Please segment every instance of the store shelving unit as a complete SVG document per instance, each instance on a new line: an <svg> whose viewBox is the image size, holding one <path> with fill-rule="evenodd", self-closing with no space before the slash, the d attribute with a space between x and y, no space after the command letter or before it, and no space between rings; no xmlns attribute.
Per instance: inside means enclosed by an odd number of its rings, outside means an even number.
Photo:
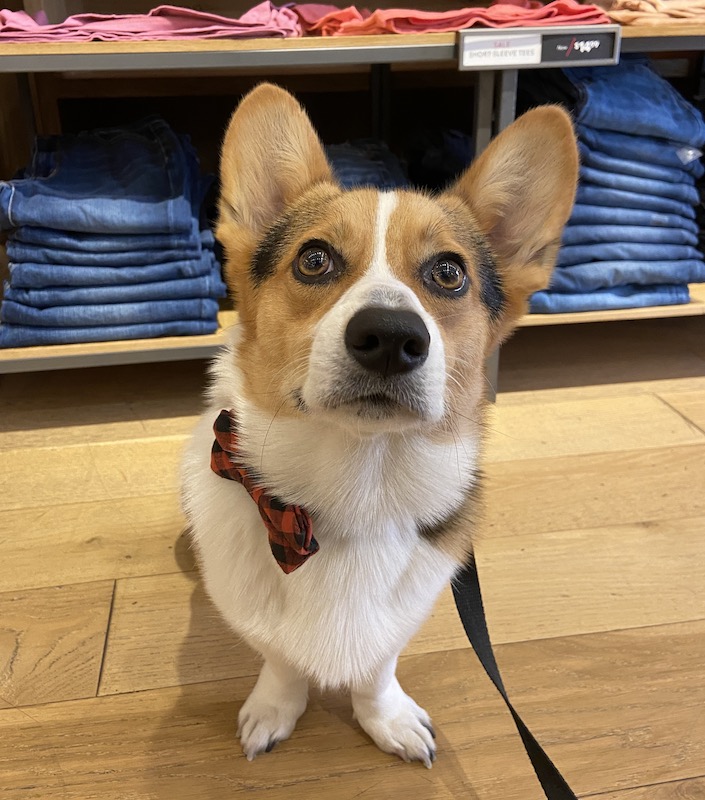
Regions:
<svg viewBox="0 0 705 800"><path fill-rule="evenodd" d="M457 68L459 56L458 35L450 33L386 36L286 39L255 39L224 41L143 42L118 43L104 42L41 44L0 44L0 73L82 73L146 72L163 74L175 70L196 74L212 70L247 71L262 69L336 68L353 66L404 65L418 69L425 65ZM222 332L211 336L186 337L0 350L0 373L154 361L183 360L212 356L224 339ZM477 72L476 109L476 141L480 150L492 136L512 121L515 111L517 69ZM642 26L622 29L621 52L658 51L705 51L705 26L670 24L658 26ZM523 327L620 320L705 315L705 292L700 285L691 288L692 302L687 305L575 314L531 315L522 320ZM221 317L223 327L234 322L235 312L224 312Z"/></svg>

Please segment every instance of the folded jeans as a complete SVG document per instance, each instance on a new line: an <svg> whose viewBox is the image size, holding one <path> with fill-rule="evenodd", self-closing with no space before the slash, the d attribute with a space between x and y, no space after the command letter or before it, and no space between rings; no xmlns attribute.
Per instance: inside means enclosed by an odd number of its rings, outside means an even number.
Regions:
<svg viewBox="0 0 705 800"><path fill-rule="evenodd" d="M601 261L556 268L553 273L550 287L551 291L578 293L587 292L626 285L685 284L705 281L705 261L695 259L674 261Z"/></svg>
<svg viewBox="0 0 705 800"><path fill-rule="evenodd" d="M588 146L592 152L598 151L615 158L660 165L672 168L683 169L698 179L705 173L705 168L700 160L701 153L699 149L677 142L654 137L602 130L578 124L576 128L580 140Z"/></svg>
<svg viewBox="0 0 705 800"><path fill-rule="evenodd" d="M375 139L360 139L326 147L326 154L338 182L345 188L352 188L360 186L373 186L379 189L389 190L408 186L408 181L397 158L389 149L385 143Z"/></svg>
<svg viewBox="0 0 705 800"><path fill-rule="evenodd" d="M209 274L219 266L212 252L206 252L198 259L143 266L128 266L122 267L53 265L24 263L9 263L10 284L16 288L25 288L107 286L117 286L193 278Z"/></svg>
<svg viewBox="0 0 705 800"><path fill-rule="evenodd" d="M56 306L72 306L170 300L196 298L215 298L224 297L227 289L217 273L199 277L140 284L91 287L53 287L42 289L31 289L15 288L7 284L3 299L40 309Z"/></svg>
<svg viewBox="0 0 705 800"><path fill-rule="evenodd" d="M583 183L603 186L612 189L640 194L644 194L662 198L667 198L697 206L699 199L699 194L694 185L647 179L593 168L583 165L580 169L580 179Z"/></svg>
<svg viewBox="0 0 705 800"><path fill-rule="evenodd" d="M685 170L682 166L678 168L656 164L645 161L640 161L611 156L597 150L593 150L583 142L579 142L580 162L585 166L612 173L630 176L638 178L690 185L694 185L696 178L692 173Z"/></svg>
<svg viewBox="0 0 705 800"><path fill-rule="evenodd" d="M192 249L200 247L213 248L215 241L212 232L208 229L200 230L197 237L193 233L183 234L128 234L118 235L82 233L28 226L15 229L12 233L11 240L22 245L31 245L43 250L76 251L83 253L110 253L139 252L155 250L163 250Z"/></svg>
<svg viewBox="0 0 705 800"><path fill-rule="evenodd" d="M700 260L703 255L694 247L685 245L665 244L643 244L631 242L608 242L591 244L571 245L561 248L558 255L557 265L562 267L597 261L631 260L654 261Z"/></svg>
<svg viewBox="0 0 705 800"><path fill-rule="evenodd" d="M669 83L655 72L643 56L623 57L617 66L566 69L565 73L577 89L579 96L575 117L578 123L596 128L632 134L646 135L681 142L700 148L705 142L705 122L700 112L683 98Z"/></svg>
<svg viewBox="0 0 705 800"><path fill-rule="evenodd" d="M582 245L599 243L630 242L642 244L673 244L697 246L699 237L691 231L684 228L673 228L651 227L623 224L587 224L581 225L575 224L571 221L564 230L562 240L563 246ZM613 221L615 216L613 211Z"/></svg>
<svg viewBox="0 0 705 800"><path fill-rule="evenodd" d="M36 263L73 266L102 267L143 266L162 263L196 259L200 257L202 252L200 241L192 242L190 246L172 249L148 249L140 251L110 252L94 252L75 250L63 250L21 243L10 239L7 243L6 248L8 259L14 263Z"/></svg>
<svg viewBox="0 0 705 800"><path fill-rule="evenodd" d="M202 335L214 333L218 327L217 319L206 320L179 320L154 323L93 327L70 327L54 328L4 324L0 323L0 348L25 347L59 344L67 344L187 335Z"/></svg>
<svg viewBox="0 0 705 800"><path fill-rule="evenodd" d="M612 207L607 207L577 203L573 208L569 224L579 226L592 225L598 227L604 225L613 225L617 219L620 225L631 226L669 228L677 229L681 228L698 236L700 230L695 220L674 214L666 214L642 209L620 208L616 210Z"/></svg>
<svg viewBox="0 0 705 800"><path fill-rule="evenodd" d="M686 304L690 301L688 286L677 284L661 284L652 286L625 286L599 290L583 293L564 293L552 291L540 291L531 296L530 313L557 313L580 312L596 310L611 310L666 305Z"/></svg>
<svg viewBox="0 0 705 800"><path fill-rule="evenodd" d="M695 220L695 210L692 205L671 199L627 191L618 190L590 184L580 183L576 195L576 202L580 204L605 206L617 209L642 209L667 214L673 214Z"/></svg>
<svg viewBox="0 0 705 800"><path fill-rule="evenodd" d="M211 320L216 319L219 307L217 301L209 298L195 298L190 299L69 306L57 306L39 309L5 299L0 306L0 321L11 324L54 328L69 327L90 327L124 325L165 322L177 320Z"/></svg>
<svg viewBox="0 0 705 800"><path fill-rule="evenodd" d="M193 184L197 168L194 152L160 119L153 117L130 126L99 130L74 136L49 137L37 140L32 163L24 179L0 183L0 230L28 225L89 233L189 233L192 228L193 206L192 196L199 191Z"/></svg>

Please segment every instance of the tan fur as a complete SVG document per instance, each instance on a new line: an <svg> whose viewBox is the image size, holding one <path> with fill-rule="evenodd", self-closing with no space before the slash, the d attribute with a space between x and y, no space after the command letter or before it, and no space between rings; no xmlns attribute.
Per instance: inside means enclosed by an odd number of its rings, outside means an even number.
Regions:
<svg viewBox="0 0 705 800"><path fill-rule="evenodd" d="M316 323L369 267L372 256L378 193L372 190L342 191L334 181L320 142L300 105L287 93L265 83L246 96L231 120L223 148L220 216L217 234L227 250L226 280L238 301L242 331L239 359L249 399L276 414L299 415L292 393L303 379ZM484 359L511 331L526 310L529 294L548 286L563 227L570 213L577 181L578 160L574 134L568 115L555 106L532 110L502 133L448 191L436 199L413 191L400 191L389 223L386 258L393 274L411 287L440 327L445 347L448 382L448 414L431 436L446 439L461 432L477 433L483 415ZM302 244L311 239L324 240L341 255L348 267L339 279L323 285L305 285L293 278L292 265ZM461 298L441 297L426 290L420 278L420 265L428 258L447 251L458 253L467 266L471 290ZM259 283L252 278L251 266L258 244L282 213L288 213L286 241L272 275ZM482 248L489 248L495 260L505 299L501 314L494 320L481 298ZM436 531L439 545L458 557L471 549L471 524L460 524L457 514L447 529Z"/></svg>
<svg viewBox="0 0 705 800"><path fill-rule="evenodd" d="M496 138L456 183L448 194L458 196L473 213L497 260L505 289L507 306L497 333L497 344L506 337L527 309L529 295L548 286L560 243L561 232L571 213L578 176L578 155L573 127L569 115L557 106L546 106L529 111Z"/></svg>

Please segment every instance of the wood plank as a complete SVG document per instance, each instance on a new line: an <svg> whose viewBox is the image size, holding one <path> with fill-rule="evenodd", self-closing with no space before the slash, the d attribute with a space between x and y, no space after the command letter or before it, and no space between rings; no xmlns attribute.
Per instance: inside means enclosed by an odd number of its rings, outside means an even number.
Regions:
<svg viewBox="0 0 705 800"><path fill-rule="evenodd" d="M115 694L201 682L257 675L261 661L226 625L206 595L198 576L194 575L173 574L118 581L100 690L101 695ZM448 589L431 617L405 651L409 655L468 647L468 643L457 616L451 593Z"/></svg>
<svg viewBox="0 0 705 800"><path fill-rule="evenodd" d="M193 555L183 532L186 523L180 510L178 495L168 494L71 504L54 504L0 512L0 591L17 591L41 587L188 570L194 569Z"/></svg>
<svg viewBox="0 0 705 800"><path fill-rule="evenodd" d="M4 451L3 460L12 466L12 472L4 470L0 475L0 511L56 505L154 495L178 491L178 467L185 441L184 435L149 438L141 441L90 444Z"/></svg>
<svg viewBox="0 0 705 800"><path fill-rule="evenodd" d="M22 592L0 594L0 694L7 703L18 706L95 696L113 592L113 581L105 581L75 586L61 586Z"/></svg>
<svg viewBox="0 0 705 800"><path fill-rule="evenodd" d="M2 425L12 425L12 430L0 431L0 452L22 449L67 447L87 442L105 444L128 440L150 439L155 437L176 435L185 436L195 427L197 416L186 416L155 418L147 420L135 418L135 410L130 406L123 403L89 408L81 406L52 410L41 418L40 427L36 427L37 418L27 409L13 414ZM194 401L193 406L199 405Z"/></svg>
<svg viewBox="0 0 705 800"><path fill-rule="evenodd" d="M254 653L229 629L207 597L195 573L118 580L100 690L100 694L113 694L237 677L256 676L259 671L259 663Z"/></svg>
<svg viewBox="0 0 705 800"><path fill-rule="evenodd" d="M494 641L501 643L681 622L705 618L705 593L693 588L705 585L705 517L532 535L520 537L488 537L478 546L477 557L484 588L486 609Z"/></svg>
<svg viewBox="0 0 705 800"><path fill-rule="evenodd" d="M401 683L432 714L438 734L439 758L430 772L379 753L358 730L346 698L315 693L293 737L271 753L247 765L234 740L234 718L255 679L246 678L30 708L31 719L0 710L0 755L4 761L3 800L70 800L155 797L220 799L224 796L254 796L351 800L356 796L403 798L412 795L420 800L468 797L478 800L538 800L542 798L505 709L468 650L405 657L399 666ZM497 652L514 700L580 796L696 777L702 770L702 749L705 738L705 687L701 679L705 648L705 622L500 646Z"/></svg>
<svg viewBox="0 0 705 800"><path fill-rule="evenodd" d="M60 368L68 369L75 365L100 365L100 355L110 357L111 363L131 363L131 359L138 361L159 361L163 358L167 358L167 351L192 349L193 353L189 358L210 357L225 341L225 331L235 322L236 315L235 311L221 311L219 315L220 328L215 334L190 336L178 336L72 344L0 349L0 373L7 371L12 372L24 362L42 361L42 369ZM0 59L5 46L0 45ZM53 368L52 361L57 365Z"/></svg>
<svg viewBox="0 0 705 800"><path fill-rule="evenodd" d="M568 401L550 404L502 405L490 409L489 434L485 455L489 461L505 461L626 450L692 443L705 443L704 433L654 396L642 395L628 398L619 397Z"/></svg>
<svg viewBox="0 0 705 800"><path fill-rule="evenodd" d="M624 397L635 397L645 395L661 396L663 394L700 392L705 391L705 377L690 377L638 382L630 382L551 388L541 390L540 398L543 405L566 402L566 401ZM497 407L532 404L536 403L537 389L529 389L510 392L504 392L497 395L496 402Z"/></svg>
<svg viewBox="0 0 705 800"><path fill-rule="evenodd" d="M671 407L701 430L705 431L705 391L700 391L694 392L662 392L658 396Z"/></svg>
<svg viewBox="0 0 705 800"><path fill-rule="evenodd" d="M701 284L690 284L691 299L689 303L676 305L652 306L636 308L542 314L526 314L519 322L519 327L527 327L612 322L644 319L675 318L705 315L705 287Z"/></svg>
<svg viewBox="0 0 705 800"><path fill-rule="evenodd" d="M521 537L489 538L481 543L477 555L493 639L497 644L701 619L705 619L705 597L692 587L705 585L705 517L692 519ZM194 575L175 574L118 581L100 694L113 694L256 674L258 661L220 619ZM450 590L444 591L432 615L405 651L408 656L468 647Z"/></svg>
<svg viewBox="0 0 705 800"><path fill-rule="evenodd" d="M590 796L598 800L702 800L705 796L705 777L690 780L678 781L656 784L614 792L602 793Z"/></svg>
<svg viewBox="0 0 705 800"><path fill-rule="evenodd" d="M187 433L202 406L202 396L206 383L205 362L179 362L148 365L10 374L0 377L0 401L3 411L0 421L0 450L93 443Z"/></svg>
<svg viewBox="0 0 705 800"><path fill-rule="evenodd" d="M389 48L422 45L455 45L457 37L455 33L416 33L418 34L345 36L333 39L317 37L295 38L265 38L218 40L194 40L98 42L14 43L1 43L0 56L19 55L33 56L138 53L188 53L270 51L304 51L323 48L345 49L359 47L378 47Z"/></svg>
<svg viewBox="0 0 705 800"><path fill-rule="evenodd" d="M55 409L74 409L78 406L88 409L117 404L134 404L133 417L145 419L155 414L163 417L195 413L193 402L200 402L202 392L208 380L204 363L187 361L186 362L136 365L55 371L43 373L19 373L4 375L0 380L0 392L3 408L18 413L24 409L40 416ZM10 429L4 414L0 421L3 431ZM36 426L42 420L35 420ZM112 420L106 415L106 421Z"/></svg>
<svg viewBox="0 0 705 800"><path fill-rule="evenodd" d="M575 529L592 528L705 514L705 447L700 445L685 446L517 461L488 463L486 467L486 521L484 527L488 535L524 534Z"/></svg>
<svg viewBox="0 0 705 800"><path fill-rule="evenodd" d="M676 392L682 379L701 380L705 375L705 346L702 335L703 323L698 319L633 321L629 323L607 323L597 326L568 326L560 330L545 328L522 329L502 348L500 360L499 393L543 391L557 389L574 391L571 400L602 393L609 394L612 386L627 387L631 392L658 391L659 386ZM592 391L592 395L583 395L584 391Z"/></svg>
<svg viewBox="0 0 705 800"><path fill-rule="evenodd" d="M623 25L621 29L623 38L670 37L690 36L694 37L693 50L701 50L701 44L696 37L705 37L705 24L699 20L686 21L682 20L665 21L658 23L651 22L640 24Z"/></svg>

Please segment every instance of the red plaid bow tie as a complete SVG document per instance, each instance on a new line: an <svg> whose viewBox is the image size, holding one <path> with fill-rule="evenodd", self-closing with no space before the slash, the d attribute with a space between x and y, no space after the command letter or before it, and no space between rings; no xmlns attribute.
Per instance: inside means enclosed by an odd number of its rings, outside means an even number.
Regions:
<svg viewBox="0 0 705 800"><path fill-rule="evenodd" d="M279 565L285 573L289 574L303 564L307 558L318 551L319 546L313 535L313 529L311 517L305 509L296 505L283 503L277 498L267 494L265 490L257 486L256 482L243 466L233 463L232 457L238 454L237 419L232 411L222 410L214 425L215 440L212 448L211 459L211 469L221 477L241 483L256 503L269 535L270 548Z"/></svg>

